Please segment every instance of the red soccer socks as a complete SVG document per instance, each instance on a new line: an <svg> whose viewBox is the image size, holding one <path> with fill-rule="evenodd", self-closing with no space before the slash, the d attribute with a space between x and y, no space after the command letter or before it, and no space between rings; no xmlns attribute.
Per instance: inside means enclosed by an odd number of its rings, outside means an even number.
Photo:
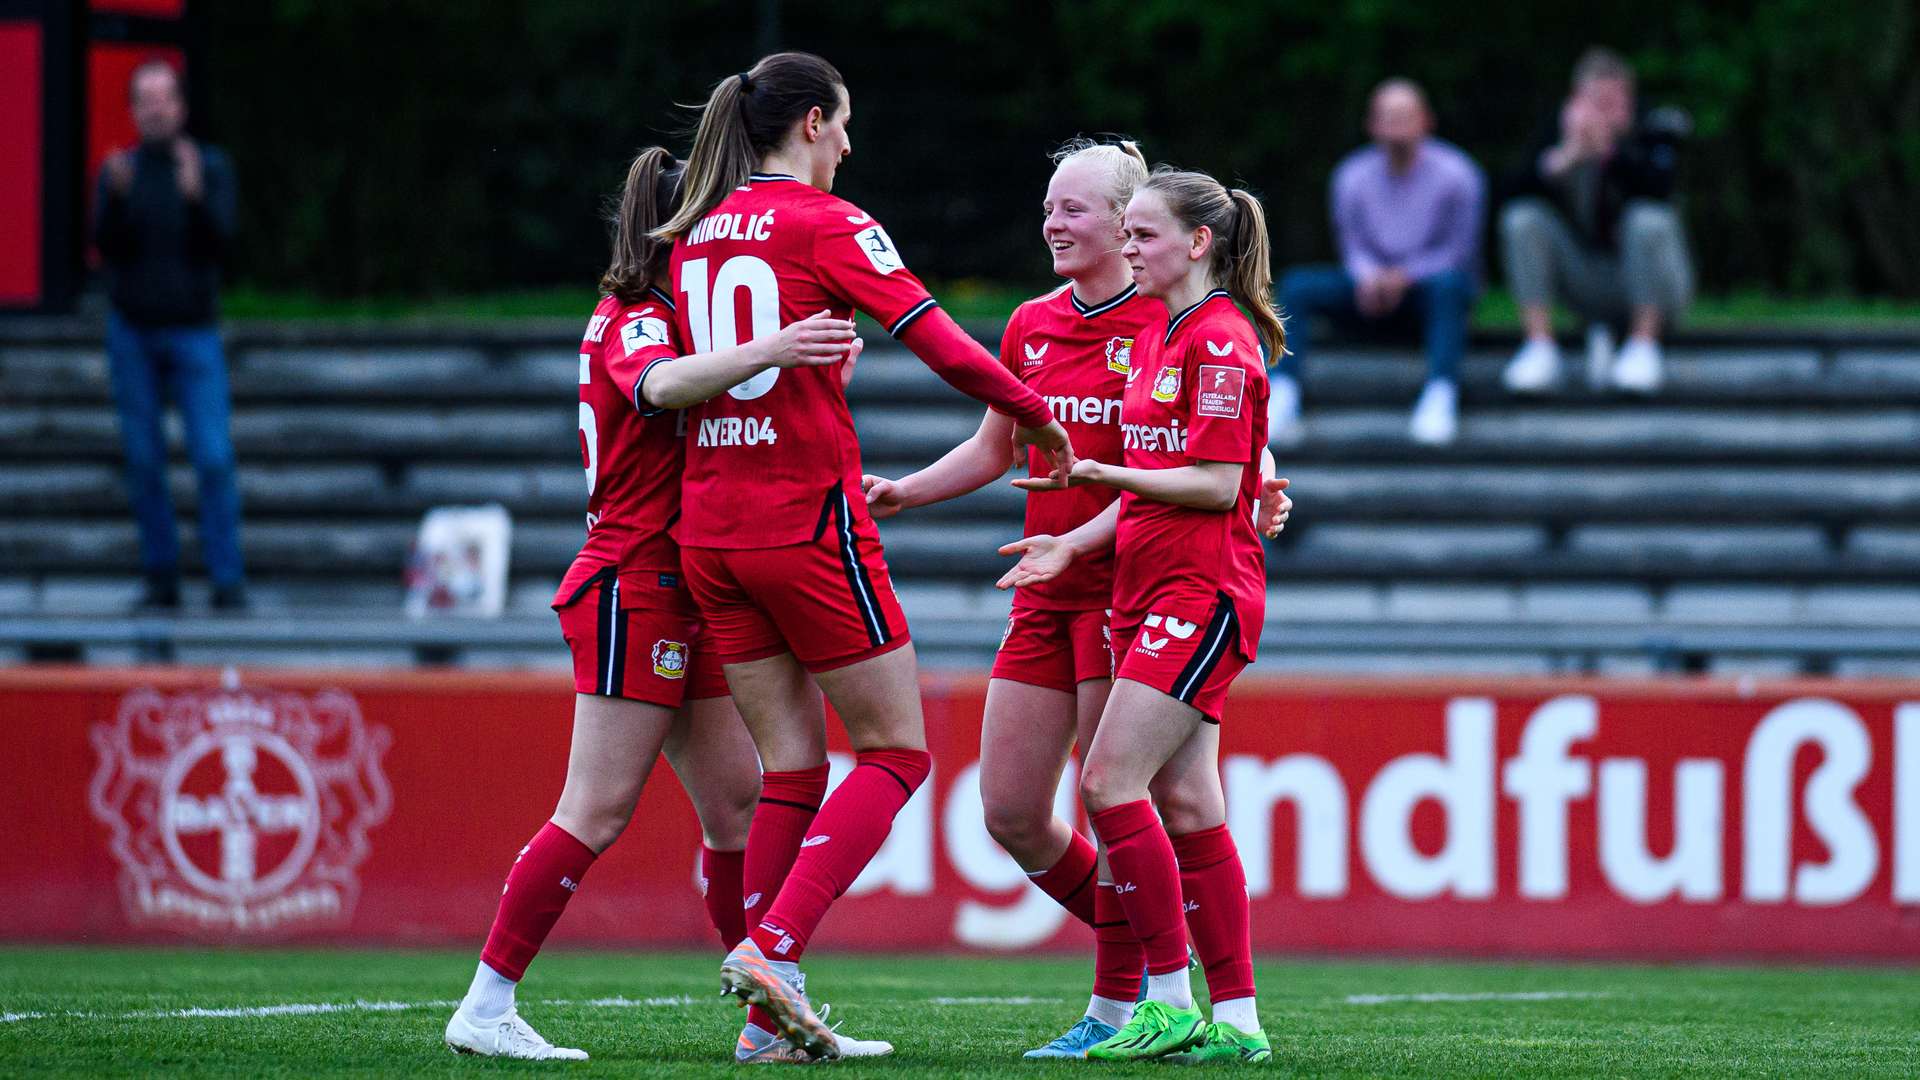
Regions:
<svg viewBox="0 0 1920 1080"><path fill-rule="evenodd" d="M914 749L876 749L857 753L857 765L822 806L780 891L765 917L748 931L769 960L799 960L811 935L833 901L849 887L887 839L894 817L931 772L931 757L926 751Z"/></svg>
<svg viewBox="0 0 1920 1080"><path fill-rule="evenodd" d="M507 980L519 982L597 855L577 838L548 821L522 850L511 869L481 958L483 962Z"/></svg>
<svg viewBox="0 0 1920 1080"><path fill-rule="evenodd" d="M1188 929L1206 976L1211 999L1214 1003L1255 995L1250 939L1249 906L1244 870L1232 838L1225 824L1207 830L1171 837L1171 844L1178 863Z"/></svg>
<svg viewBox="0 0 1920 1080"><path fill-rule="evenodd" d="M1183 923L1179 868L1167 835L1149 800L1143 799L1091 813L1092 825L1106 846L1108 861L1114 876L1114 887L1134 934L1144 947L1149 975L1159 975L1184 970L1187 960L1185 927Z"/></svg>
<svg viewBox="0 0 1920 1080"><path fill-rule="evenodd" d="M730 950L744 938L746 933L742 891L745 855L744 851L722 851L703 846L701 850L701 873L703 900L710 920L720 939L723 950Z"/></svg>
<svg viewBox="0 0 1920 1080"><path fill-rule="evenodd" d="M1076 832L1071 832L1069 845L1058 861L1050 869L1028 876L1036 886L1081 921L1090 925L1095 925L1095 876L1097 865L1097 850L1087 839Z"/></svg>

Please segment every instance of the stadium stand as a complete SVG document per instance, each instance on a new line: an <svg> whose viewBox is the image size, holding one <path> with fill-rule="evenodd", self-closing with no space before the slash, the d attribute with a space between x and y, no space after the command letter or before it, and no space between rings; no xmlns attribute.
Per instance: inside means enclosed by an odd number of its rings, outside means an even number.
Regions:
<svg viewBox="0 0 1920 1080"><path fill-rule="evenodd" d="M1920 674L1920 336L1839 334L1695 335L1674 343L1666 391L1650 402L1602 398L1575 386L1542 401L1513 401L1497 385L1510 340L1478 340L1462 374L1466 418L1457 444L1440 452L1407 443L1402 405L1418 388L1419 366L1386 351L1328 348L1307 376L1307 442L1282 456L1300 508L1273 556L1264 670L1416 671ZM246 554L256 606L249 617L127 618L138 588L136 541L119 483L118 448L98 332L81 321L0 321L0 661L55 659L560 667L567 662L545 604L581 537L583 494L574 428L575 322L368 327L234 325L230 338ZM1019 534L1019 493L997 487L882 526L921 652L934 664L979 665L992 654L1008 602L988 586L1006 563L993 548ZM500 620L410 623L401 616L402 573L420 515L434 505L501 502L515 517L510 614ZM851 392L870 471L896 476L938 455L974 429L980 413L890 342L866 354ZM191 475L181 461L173 475L182 510L191 506Z"/></svg>

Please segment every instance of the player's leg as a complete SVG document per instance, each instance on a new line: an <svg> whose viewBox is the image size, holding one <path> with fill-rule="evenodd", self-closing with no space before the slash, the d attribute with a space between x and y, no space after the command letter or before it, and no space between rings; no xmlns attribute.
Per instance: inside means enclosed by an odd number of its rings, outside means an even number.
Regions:
<svg viewBox="0 0 1920 1080"><path fill-rule="evenodd" d="M582 1051L553 1047L519 1019L514 1000L515 988L595 859L619 836L631 814L672 721L672 712L660 705L592 694L578 694L566 783L553 816L522 849L511 870L474 979L445 1034L448 1045L461 1052L507 1057L585 1059Z"/></svg>
<svg viewBox="0 0 1920 1080"><path fill-rule="evenodd" d="M1209 723L1202 725L1153 780L1150 790L1170 836L1179 867L1188 931L1206 974L1213 1015L1207 1043L1181 1058L1203 1061L1261 1057L1271 1052L1256 1011L1245 871L1225 822L1225 802L1218 765L1220 726Z"/></svg>
<svg viewBox="0 0 1920 1080"><path fill-rule="evenodd" d="M1095 828L1105 844L1121 905L1146 954L1148 978L1147 1000L1138 1005L1131 1021L1112 1038L1089 1050L1089 1057L1105 1059L1156 1057L1188 1049L1205 1036L1205 1021L1192 1000L1178 866L1171 842L1150 800L1150 784L1162 766L1177 753L1203 721L1200 711L1190 704L1124 676L1116 681L1087 757L1081 788Z"/></svg>
<svg viewBox="0 0 1920 1080"><path fill-rule="evenodd" d="M685 788L699 820L702 834L701 874L704 903L724 949L730 949L745 936L743 893L745 850L756 803L760 795L760 767L754 745L721 680L721 694L691 697L676 715L664 746L665 757Z"/></svg>
<svg viewBox="0 0 1920 1080"><path fill-rule="evenodd" d="M1041 889L1081 921L1091 925L1095 853L1091 844L1054 813L1054 796L1072 748L1075 728L1075 695L1070 691L997 677L989 680L984 709L980 750L979 783L987 831Z"/></svg>

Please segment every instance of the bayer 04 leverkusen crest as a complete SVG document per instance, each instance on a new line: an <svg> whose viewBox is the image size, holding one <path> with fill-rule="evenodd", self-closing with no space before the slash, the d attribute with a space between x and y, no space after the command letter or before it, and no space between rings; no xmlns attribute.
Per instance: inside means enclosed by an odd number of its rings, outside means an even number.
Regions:
<svg viewBox="0 0 1920 1080"><path fill-rule="evenodd" d="M386 727L365 723L356 699L342 690L325 690L310 694L236 688L168 693L139 688L122 697L114 720L94 726L90 735L99 760L88 794L92 814L110 828L109 847L121 867L120 892L130 922L210 935L251 937L346 924L358 896L357 867L369 854L368 832L391 812L392 796L380 761L392 738Z"/></svg>

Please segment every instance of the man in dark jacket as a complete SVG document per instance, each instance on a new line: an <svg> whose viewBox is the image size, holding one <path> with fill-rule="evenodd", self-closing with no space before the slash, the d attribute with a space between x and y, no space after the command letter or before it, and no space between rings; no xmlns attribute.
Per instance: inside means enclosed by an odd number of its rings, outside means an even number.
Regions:
<svg viewBox="0 0 1920 1080"><path fill-rule="evenodd" d="M1676 173L1676 144L1685 120L1663 110L1650 121L1635 117L1633 70L1615 52L1595 47L1580 58L1556 128L1535 145L1507 186L1513 196L1501 213L1500 229L1509 280L1528 340L1504 372L1507 387L1518 394L1545 391L1560 380L1560 354L1552 335L1551 304L1561 299L1588 321L1589 382L1594 386L1651 395L1663 381L1659 334L1690 302L1693 273L1680 219L1671 203ZM1612 346L1612 325L1626 325L1628 338L1616 356Z"/></svg>
<svg viewBox="0 0 1920 1080"><path fill-rule="evenodd" d="M213 607L227 611L245 608L244 575L238 540L239 507L229 426L230 401L225 360L217 323L219 261L235 229L236 197L232 166L221 150L197 142L185 134L186 105L181 77L168 62L154 60L137 67L130 82L130 106L141 141L137 147L115 153L104 162L98 181L93 239L106 264L110 301L107 348L125 455L128 491L139 533L146 586L142 607L164 611L180 607L180 550L168 480L163 411L169 396L181 413L189 455L197 480L201 549L211 581Z"/></svg>

